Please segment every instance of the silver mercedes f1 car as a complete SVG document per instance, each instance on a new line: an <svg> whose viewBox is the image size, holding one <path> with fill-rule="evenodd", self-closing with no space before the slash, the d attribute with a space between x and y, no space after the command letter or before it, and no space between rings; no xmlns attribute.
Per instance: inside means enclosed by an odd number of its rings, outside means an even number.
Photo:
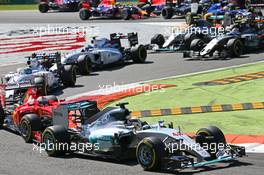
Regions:
<svg viewBox="0 0 264 175"><path fill-rule="evenodd" d="M193 138L185 134L178 128L174 129L172 123L167 126L162 121L155 125L151 125L138 119L132 119L130 115L130 111L124 106L128 103L120 103L117 108L113 107L107 108L92 116L88 116L88 111L82 111L81 113L75 114L72 118L67 116L67 112L63 111L63 106L61 111L56 111L57 115L53 117L53 126L48 127L43 133L42 138L46 151L49 156L56 156L74 151L80 152L84 154L106 158L112 158L120 160L130 158L137 159L138 163L142 166L144 170L150 170L161 169L172 170L196 167L201 167L210 164L220 162L225 162L234 160L245 155L245 148L227 144L225 137L221 130L213 125L199 130ZM71 148L79 148L72 151ZM75 145L82 145L81 147Z"/></svg>

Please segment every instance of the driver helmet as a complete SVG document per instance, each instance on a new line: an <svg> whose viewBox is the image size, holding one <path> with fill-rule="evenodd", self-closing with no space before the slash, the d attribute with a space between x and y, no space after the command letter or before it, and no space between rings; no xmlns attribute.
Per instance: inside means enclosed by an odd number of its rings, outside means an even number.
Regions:
<svg viewBox="0 0 264 175"><path fill-rule="evenodd" d="M23 73L27 75L33 74L32 73L32 69L30 68L25 68Z"/></svg>
<svg viewBox="0 0 264 175"><path fill-rule="evenodd" d="M37 98L37 102L41 105L45 106L49 104L48 101L48 99L42 96L43 97L39 97Z"/></svg>

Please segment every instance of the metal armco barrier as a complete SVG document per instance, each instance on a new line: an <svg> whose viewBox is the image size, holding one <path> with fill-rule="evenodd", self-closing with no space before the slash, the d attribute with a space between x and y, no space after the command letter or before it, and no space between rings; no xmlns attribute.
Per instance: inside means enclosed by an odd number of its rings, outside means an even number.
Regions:
<svg viewBox="0 0 264 175"><path fill-rule="evenodd" d="M175 115L192 114L201 113L220 112L232 111L243 110L247 110L264 109L264 102L254 102L252 103L245 103L229 104L215 105L209 106L205 106L185 107L180 107L164 109L143 110L141 111L133 111L131 114L133 118L153 117L160 116Z"/></svg>

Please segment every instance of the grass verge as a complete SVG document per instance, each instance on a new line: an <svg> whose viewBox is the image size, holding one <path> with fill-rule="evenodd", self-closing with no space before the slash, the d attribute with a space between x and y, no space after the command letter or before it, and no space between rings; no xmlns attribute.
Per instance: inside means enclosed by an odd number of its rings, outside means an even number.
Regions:
<svg viewBox="0 0 264 175"><path fill-rule="evenodd" d="M197 106L206 105L238 103L249 102L264 101L264 93L263 89L264 85L264 79L259 79L226 85L210 86L195 86L193 83L212 80L227 77L256 72L264 70L264 63L258 63L253 65L249 65L217 71L209 73L205 73L177 78L173 78L152 82L151 83L177 84L177 87L169 88L161 91L153 92L123 99L122 102L129 102L128 108L131 110L141 110L163 108ZM193 132L200 128L210 124L219 126L221 128L227 133L242 134L264 134L263 126L264 120L263 116L264 114L263 110L254 110L250 111L240 111L215 113L199 114L175 116L170 116L143 118L152 124L160 120L164 120L168 122L172 121L176 125L183 126L184 131Z"/></svg>
<svg viewBox="0 0 264 175"><path fill-rule="evenodd" d="M37 4L29 4L25 5L0 5L0 11L4 11L17 10L36 10L37 8Z"/></svg>

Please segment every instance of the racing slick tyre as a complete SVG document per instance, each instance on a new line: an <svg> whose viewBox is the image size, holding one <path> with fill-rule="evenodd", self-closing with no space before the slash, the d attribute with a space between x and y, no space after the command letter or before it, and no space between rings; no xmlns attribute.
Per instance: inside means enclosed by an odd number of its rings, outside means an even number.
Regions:
<svg viewBox="0 0 264 175"><path fill-rule="evenodd" d="M184 43L187 51L188 50L190 49L191 42L195 39L197 39L197 36L193 33L189 33L185 35L184 38Z"/></svg>
<svg viewBox="0 0 264 175"><path fill-rule="evenodd" d="M40 131L42 128L41 119L38 115L34 114L27 114L23 116L20 123L20 133L22 137L25 141L27 143L31 143L33 140L33 131Z"/></svg>
<svg viewBox="0 0 264 175"><path fill-rule="evenodd" d="M131 49L131 54L133 62L138 63L144 63L147 57L147 52L146 48L142 45L135 45L137 46L133 46Z"/></svg>
<svg viewBox="0 0 264 175"><path fill-rule="evenodd" d="M132 13L130 9L126 8L122 10L121 15L122 19L127 20L128 20L132 17Z"/></svg>
<svg viewBox="0 0 264 175"><path fill-rule="evenodd" d="M166 19L171 19L172 18L174 14L174 10L170 7L167 7L163 8L161 13L163 18Z"/></svg>
<svg viewBox="0 0 264 175"><path fill-rule="evenodd" d="M87 20L91 17L91 13L88 9L84 8L82 8L81 10L80 8L79 16L81 20Z"/></svg>
<svg viewBox="0 0 264 175"><path fill-rule="evenodd" d="M167 156L167 154L165 150L165 145L160 139L153 137L147 137L140 141L136 149L136 156L138 163L142 166L144 170L155 170L160 168L161 166L162 159Z"/></svg>
<svg viewBox="0 0 264 175"><path fill-rule="evenodd" d="M48 94L48 86L47 85L44 77L36 77L34 80L34 84L38 86L39 87L41 91L41 95L45 96L46 95Z"/></svg>
<svg viewBox="0 0 264 175"><path fill-rule="evenodd" d="M88 55L80 55L77 61L78 61L78 72L82 75L89 75L91 72L92 67L91 60Z"/></svg>
<svg viewBox="0 0 264 175"><path fill-rule="evenodd" d="M217 158L217 156L216 155L220 148L225 148L226 144L226 140L224 135L223 133L218 127L214 126L207 126L209 127L199 129L196 134L196 142L200 144L203 147L208 148L207 150L210 154L213 159Z"/></svg>
<svg viewBox="0 0 264 175"><path fill-rule="evenodd" d="M1 103L1 100L0 103L0 129L1 129L4 123L5 113Z"/></svg>
<svg viewBox="0 0 264 175"><path fill-rule="evenodd" d="M161 34L158 34L154 35L151 39L151 44L157 44L159 48L163 48L162 47L165 42L165 39L163 35Z"/></svg>
<svg viewBox="0 0 264 175"><path fill-rule="evenodd" d="M38 7L40 12L43 13L47 13L49 10L49 5L46 3L40 3Z"/></svg>
<svg viewBox="0 0 264 175"><path fill-rule="evenodd" d="M42 139L44 144L45 144L45 149L48 155L51 156L59 156L69 152L70 148L70 136L67 129L64 126L56 125L54 126L53 126L46 128L42 135Z"/></svg>
<svg viewBox="0 0 264 175"><path fill-rule="evenodd" d="M233 39L228 40L227 45L227 49L231 57L240 57L243 53L243 44L241 40L236 38L231 38Z"/></svg>
<svg viewBox="0 0 264 175"><path fill-rule="evenodd" d="M202 50L205 44L205 42L201 39L194 39L193 41L192 39L190 46L190 50L195 51L197 52Z"/></svg>
<svg viewBox="0 0 264 175"><path fill-rule="evenodd" d="M75 86L76 80L76 66L72 65L65 65L62 71L61 78L62 81L64 86L67 87L71 87Z"/></svg>

